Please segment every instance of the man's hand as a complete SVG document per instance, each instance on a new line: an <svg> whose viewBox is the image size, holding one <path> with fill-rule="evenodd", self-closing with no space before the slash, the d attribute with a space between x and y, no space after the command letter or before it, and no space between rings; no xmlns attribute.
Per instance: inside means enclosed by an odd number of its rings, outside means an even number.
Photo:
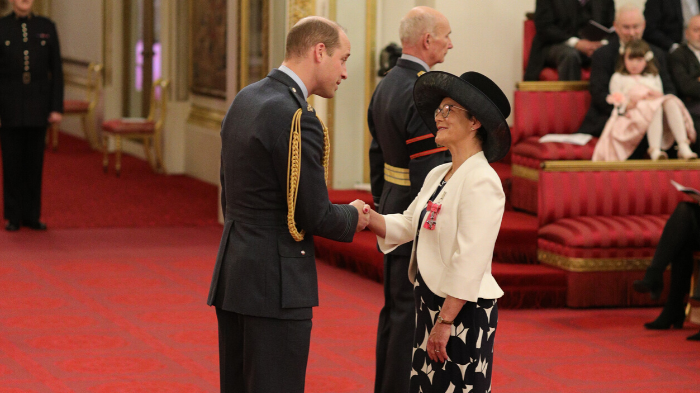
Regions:
<svg viewBox="0 0 700 393"><path fill-rule="evenodd" d="M365 227L369 224L370 218L370 213L369 215L370 210L368 205L366 205L363 201L358 199L349 204L357 209L358 213L358 221L357 225L356 232L359 232L365 229Z"/></svg>
<svg viewBox="0 0 700 393"><path fill-rule="evenodd" d="M60 123L62 120L62 114L59 112L50 112L48 120L48 122L52 124L56 123Z"/></svg>
<svg viewBox="0 0 700 393"><path fill-rule="evenodd" d="M575 44L575 49L576 49L584 54L590 58L596 50L602 46L602 42L598 41L590 41L585 39L581 39Z"/></svg>

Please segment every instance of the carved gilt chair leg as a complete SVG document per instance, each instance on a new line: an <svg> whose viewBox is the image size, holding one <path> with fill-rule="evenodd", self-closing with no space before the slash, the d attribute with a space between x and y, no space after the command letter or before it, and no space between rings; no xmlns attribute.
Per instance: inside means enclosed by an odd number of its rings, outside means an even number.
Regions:
<svg viewBox="0 0 700 393"><path fill-rule="evenodd" d="M165 173L165 169L164 165L162 148L161 141L159 138L154 138L154 147L156 158L156 164L157 172L160 173Z"/></svg>
<svg viewBox="0 0 700 393"><path fill-rule="evenodd" d="M116 153L115 166L116 176L118 177L120 176L121 166L121 157L122 153L121 148L122 148L121 143L121 136L116 134L115 139L115 145Z"/></svg>
<svg viewBox="0 0 700 393"><path fill-rule="evenodd" d="M103 136L102 151L103 149L103 169L104 173L108 173L108 165L109 161L108 154L108 144L109 138L106 132Z"/></svg>
<svg viewBox="0 0 700 393"><path fill-rule="evenodd" d="M80 115L81 119L82 125L85 136L91 148L96 148L96 140L95 140L91 131L88 127L87 114Z"/></svg>

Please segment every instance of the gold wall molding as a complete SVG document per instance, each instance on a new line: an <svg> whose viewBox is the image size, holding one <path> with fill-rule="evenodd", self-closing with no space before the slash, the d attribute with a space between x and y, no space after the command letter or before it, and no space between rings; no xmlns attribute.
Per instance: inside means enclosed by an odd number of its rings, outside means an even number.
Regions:
<svg viewBox="0 0 700 393"><path fill-rule="evenodd" d="M516 83L516 89L520 91L570 91L589 90L589 81L524 81Z"/></svg>
<svg viewBox="0 0 700 393"><path fill-rule="evenodd" d="M700 170L700 160L660 160L656 161L650 160L633 160L613 162L596 162L584 160L570 160L566 161L546 161L541 164L544 171L551 172L573 172L604 171L631 171L654 170L670 171L675 170Z"/></svg>
<svg viewBox="0 0 700 393"><path fill-rule="evenodd" d="M644 271L651 263L651 257L645 258L579 258L567 257L543 250L538 250L538 259L541 263L557 267L572 272L594 272L617 271Z"/></svg>
<svg viewBox="0 0 700 393"><path fill-rule="evenodd" d="M539 181L539 171L535 169L519 165L513 164L512 167L512 176L526 179L534 181Z"/></svg>
<svg viewBox="0 0 700 393"><path fill-rule="evenodd" d="M376 39L377 17L377 0L366 0L365 40L365 95L364 108L368 108L374 91L376 86ZM363 180L366 184L370 182L370 177L369 150L372 138L366 120L364 127L363 160Z"/></svg>
<svg viewBox="0 0 700 393"><path fill-rule="evenodd" d="M193 104L191 107L187 122L187 123L196 125L213 130L220 130L222 122L226 114L226 112Z"/></svg>
<svg viewBox="0 0 700 393"><path fill-rule="evenodd" d="M114 50L113 39L114 35L113 33L114 29L113 22L114 24L113 11L113 0L103 0L103 63L104 67L103 72L103 83L107 86L112 85L113 55Z"/></svg>
<svg viewBox="0 0 700 393"><path fill-rule="evenodd" d="M316 14L316 7L315 0L288 0L288 26L287 31L302 18Z"/></svg>

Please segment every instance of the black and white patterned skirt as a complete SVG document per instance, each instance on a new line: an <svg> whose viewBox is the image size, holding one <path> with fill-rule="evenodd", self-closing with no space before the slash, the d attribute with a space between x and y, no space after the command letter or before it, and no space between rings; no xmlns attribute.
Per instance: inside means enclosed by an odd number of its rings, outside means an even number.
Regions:
<svg viewBox="0 0 700 393"><path fill-rule="evenodd" d="M416 307L416 325L410 386L410 393L438 393L455 392L484 393L491 392L491 380L493 361L493 347L498 318L496 299L478 299L477 303L467 302L455 319L446 349L449 360L444 363L433 362L427 355L426 350L429 334L435 323L445 299L431 292L418 271L414 287Z"/></svg>

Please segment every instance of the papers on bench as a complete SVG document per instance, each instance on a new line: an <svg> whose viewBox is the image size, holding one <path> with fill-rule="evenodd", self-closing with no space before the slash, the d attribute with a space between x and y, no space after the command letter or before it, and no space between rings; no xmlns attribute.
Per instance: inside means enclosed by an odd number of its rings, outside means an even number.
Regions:
<svg viewBox="0 0 700 393"><path fill-rule="evenodd" d="M592 139L592 135L586 134L577 133L575 134L549 134L542 136L539 140L540 143L555 142L561 143L565 143L584 146Z"/></svg>
<svg viewBox="0 0 700 393"><path fill-rule="evenodd" d="M684 193L688 195L692 198L697 202L700 202L700 191L697 190L693 188L687 187L684 186L678 183L673 180L670 180L671 184L679 191Z"/></svg>

